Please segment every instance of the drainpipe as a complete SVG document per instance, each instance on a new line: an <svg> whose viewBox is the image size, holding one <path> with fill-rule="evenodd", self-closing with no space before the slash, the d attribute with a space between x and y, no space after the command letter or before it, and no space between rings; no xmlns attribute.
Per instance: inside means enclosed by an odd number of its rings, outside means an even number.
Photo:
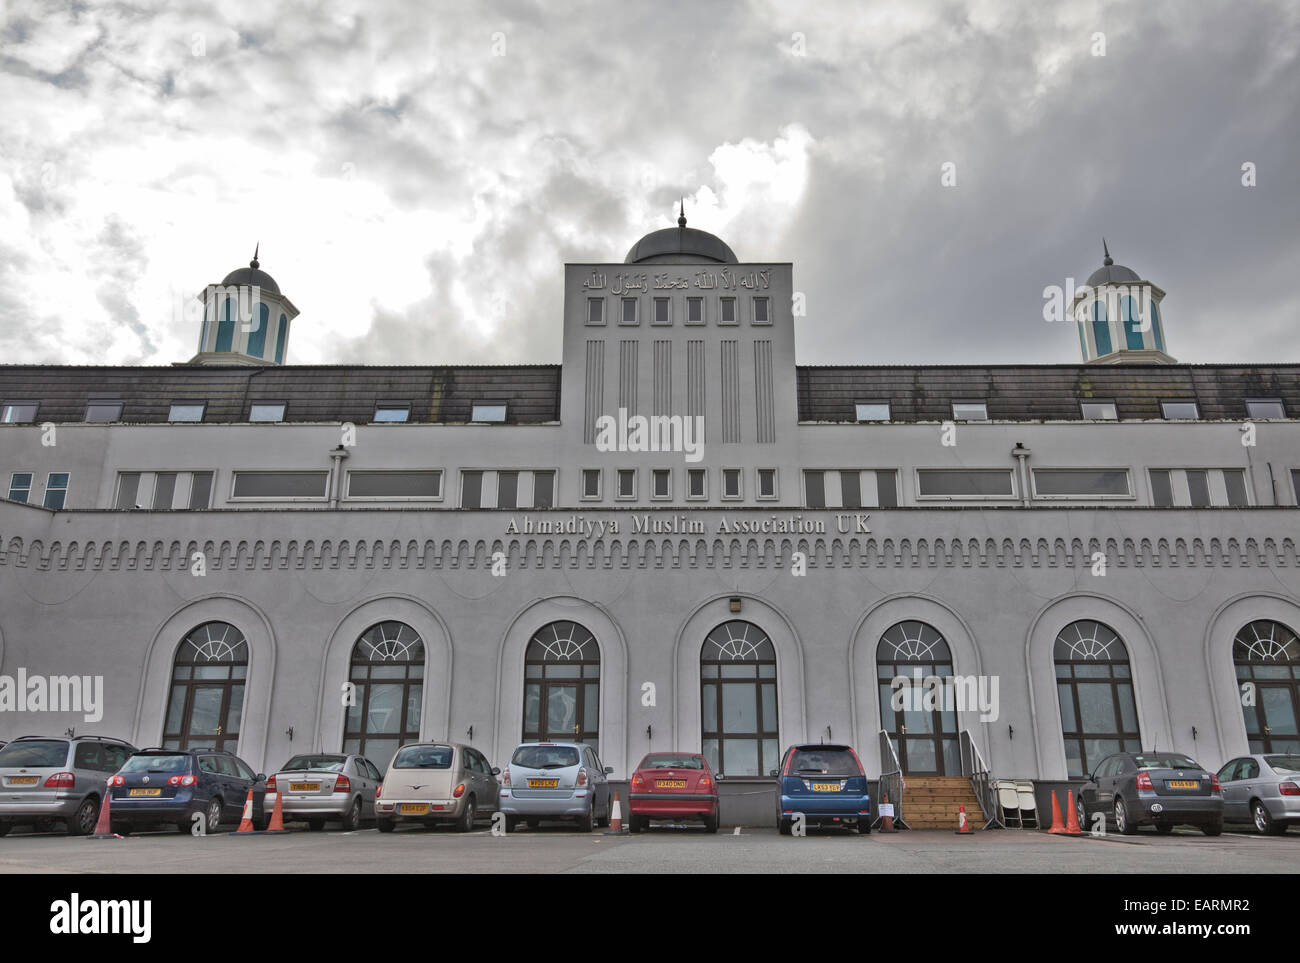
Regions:
<svg viewBox="0 0 1300 963"><path fill-rule="evenodd" d="M329 453L332 463L329 481L329 497L328 506L330 510L338 509L340 497L341 461L349 456L349 451L341 444Z"/></svg>
<svg viewBox="0 0 1300 963"><path fill-rule="evenodd" d="M1017 458L1019 463L1019 476L1022 495L1021 499L1023 507L1031 507L1032 502L1027 463L1031 450L1023 446L1022 442L1017 442L1011 454Z"/></svg>

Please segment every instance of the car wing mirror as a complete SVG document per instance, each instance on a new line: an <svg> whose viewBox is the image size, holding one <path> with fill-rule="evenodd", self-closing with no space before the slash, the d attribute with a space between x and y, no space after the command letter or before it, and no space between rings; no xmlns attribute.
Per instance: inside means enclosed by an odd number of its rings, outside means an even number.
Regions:
<svg viewBox="0 0 1300 963"><path fill-rule="evenodd" d="M494 776L498 775L502 772L500 768L495 767L490 771Z"/></svg>
<svg viewBox="0 0 1300 963"><path fill-rule="evenodd" d="M614 772L614 768L610 766L606 766L604 769L604 773L607 775L612 775Z"/></svg>
<svg viewBox="0 0 1300 963"><path fill-rule="evenodd" d="M267 776L263 773L258 773L255 777L255 782L264 782L267 780Z"/></svg>
<svg viewBox="0 0 1300 963"><path fill-rule="evenodd" d="M774 777L778 776L779 772L777 769L771 769L769 775L773 777Z"/></svg>

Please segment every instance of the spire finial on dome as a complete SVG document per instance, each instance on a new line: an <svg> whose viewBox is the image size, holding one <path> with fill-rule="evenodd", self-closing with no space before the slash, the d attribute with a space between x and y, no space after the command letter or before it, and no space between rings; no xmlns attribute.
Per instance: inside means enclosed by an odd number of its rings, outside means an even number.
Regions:
<svg viewBox="0 0 1300 963"><path fill-rule="evenodd" d="M678 221L678 225L681 229L685 227L687 222L684 212L684 195L680 200L679 216Z"/></svg>
<svg viewBox="0 0 1300 963"><path fill-rule="evenodd" d="M253 258L250 262L250 267L253 269L258 269L260 265L259 263L258 256L260 249L260 241L255 244L255 250Z"/></svg>
<svg viewBox="0 0 1300 963"><path fill-rule="evenodd" d="M1108 247L1105 239L1103 236L1104 264L1106 266L1110 266L1114 264L1113 259L1109 254Z"/></svg>

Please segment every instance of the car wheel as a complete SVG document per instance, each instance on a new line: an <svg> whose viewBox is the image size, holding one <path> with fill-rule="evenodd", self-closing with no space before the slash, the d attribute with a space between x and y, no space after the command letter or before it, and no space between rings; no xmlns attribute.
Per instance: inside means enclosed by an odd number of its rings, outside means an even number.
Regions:
<svg viewBox="0 0 1300 963"><path fill-rule="evenodd" d="M532 831L540 827L540 819L536 818L528 818L525 822L527 827Z"/></svg>
<svg viewBox="0 0 1300 963"><path fill-rule="evenodd" d="M1081 795L1076 800L1076 815L1078 824L1081 832L1089 832L1086 806Z"/></svg>
<svg viewBox="0 0 1300 963"><path fill-rule="evenodd" d="M705 832L715 834L719 831L720 814L716 808L704 819L704 824Z"/></svg>
<svg viewBox="0 0 1300 963"><path fill-rule="evenodd" d="M636 834L641 832L643 828L642 817L630 816L628 822L628 828L630 833Z"/></svg>
<svg viewBox="0 0 1300 963"><path fill-rule="evenodd" d="M597 828L605 828L609 826L611 819L611 809L612 803L607 798L603 816L597 819L596 824Z"/></svg>
<svg viewBox="0 0 1300 963"><path fill-rule="evenodd" d="M584 833L588 833L592 832L594 826L593 811L594 801L588 807L584 815L580 816L577 821L578 830Z"/></svg>
<svg viewBox="0 0 1300 963"><path fill-rule="evenodd" d="M1135 828L1131 822L1128 814L1126 805L1122 797L1117 796L1114 805L1114 816L1117 830L1120 834L1129 835L1133 834Z"/></svg>
<svg viewBox="0 0 1300 963"><path fill-rule="evenodd" d="M792 821L781 818L778 826L780 834L784 836L792 836Z"/></svg>
<svg viewBox="0 0 1300 963"><path fill-rule="evenodd" d="M859 817L857 824L857 832L861 835L869 835L871 831L871 821L869 817Z"/></svg>
<svg viewBox="0 0 1300 963"><path fill-rule="evenodd" d="M309 830L315 832L323 830L325 826L325 820L320 818L312 818L307 820Z"/></svg>
<svg viewBox="0 0 1300 963"><path fill-rule="evenodd" d="M464 810L456 825L456 830L463 833L472 831L474 827L475 811L475 798L471 795L467 800Z"/></svg>
<svg viewBox="0 0 1300 963"><path fill-rule="evenodd" d="M98 820L99 804L97 799L92 796L83 801L73 818L68 821L66 828L67 834L71 836L85 836L93 833Z"/></svg>
<svg viewBox="0 0 1300 963"><path fill-rule="evenodd" d="M357 796L352 807L344 817L342 823L342 831L347 832L354 832L360 828L362 819L362 800Z"/></svg>
<svg viewBox="0 0 1300 963"><path fill-rule="evenodd" d="M376 829L382 833L389 833L393 832L395 828L395 824L393 819L376 815Z"/></svg>
<svg viewBox="0 0 1300 963"><path fill-rule="evenodd" d="M216 833L220 827L222 810L222 800L218 797L213 796L209 802L206 809L205 821L206 825L206 833L210 835Z"/></svg>
<svg viewBox="0 0 1300 963"><path fill-rule="evenodd" d="M0 838L6 835L11 831L12 825L8 823L0 823Z"/></svg>
<svg viewBox="0 0 1300 963"><path fill-rule="evenodd" d="M1221 836L1224 826L1223 821L1221 818L1213 822L1202 826L1202 832L1208 836Z"/></svg>
<svg viewBox="0 0 1300 963"><path fill-rule="evenodd" d="M1260 800L1255 800L1252 804L1252 815L1254 824L1259 833L1267 835L1280 835L1286 831L1286 824L1279 824L1273 819L1266 806Z"/></svg>
<svg viewBox="0 0 1300 963"><path fill-rule="evenodd" d="M1154 824L1155 831L1161 835L1168 835L1172 833L1175 826L1171 823L1158 822Z"/></svg>
<svg viewBox="0 0 1300 963"><path fill-rule="evenodd" d="M505 818L505 830L507 834L513 832L517 829L519 822L519 817L508 815Z"/></svg>

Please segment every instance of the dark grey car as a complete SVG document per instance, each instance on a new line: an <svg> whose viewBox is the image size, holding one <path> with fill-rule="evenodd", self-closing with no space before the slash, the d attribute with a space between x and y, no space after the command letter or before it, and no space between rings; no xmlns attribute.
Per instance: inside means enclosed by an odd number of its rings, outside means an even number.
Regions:
<svg viewBox="0 0 1300 963"><path fill-rule="evenodd" d="M1141 825L1152 825L1160 834L1170 833L1178 823L1198 826L1206 835L1217 836L1223 831L1224 801L1218 778L1186 755L1168 750L1113 754L1103 759L1079 792L1076 805L1080 829L1090 830L1092 814L1101 813L1120 834L1131 834Z"/></svg>

